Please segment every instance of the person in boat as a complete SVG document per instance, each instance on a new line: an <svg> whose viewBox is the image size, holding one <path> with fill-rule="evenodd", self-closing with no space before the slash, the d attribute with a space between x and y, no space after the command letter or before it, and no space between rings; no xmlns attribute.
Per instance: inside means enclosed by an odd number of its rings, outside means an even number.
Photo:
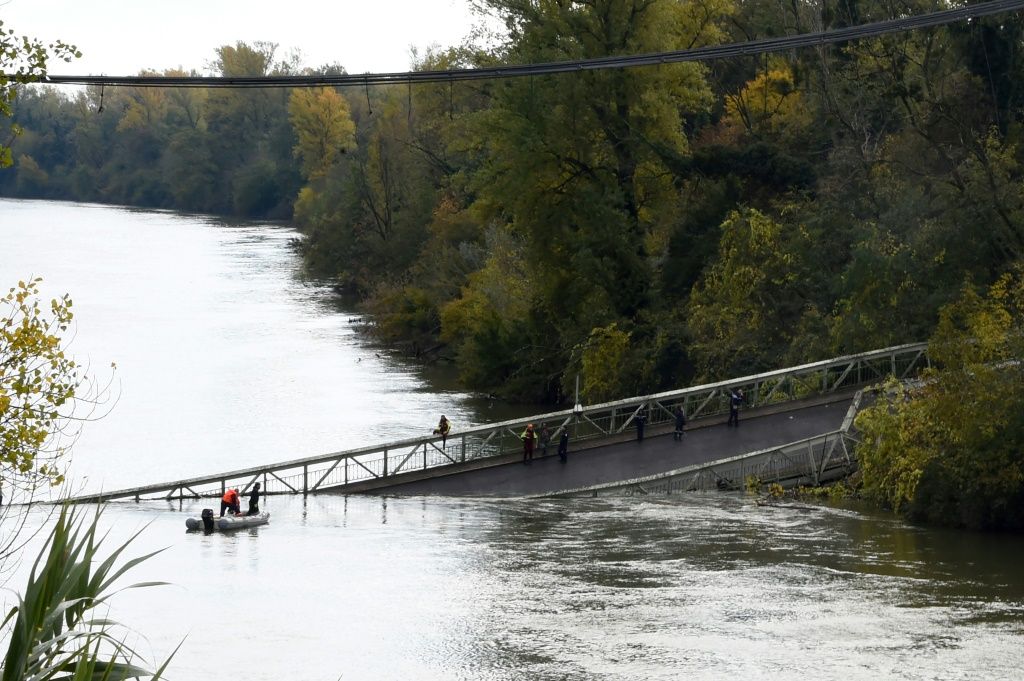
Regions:
<svg viewBox="0 0 1024 681"><path fill-rule="evenodd" d="M259 506L259 501L261 484L257 481L253 487L249 497L248 505L248 510L246 514L248 516L256 515L260 513Z"/></svg>
<svg viewBox="0 0 1024 681"><path fill-rule="evenodd" d="M220 517L224 516L226 510L230 510L234 516L240 514L240 500L238 491L234 487L226 491L221 500Z"/></svg>

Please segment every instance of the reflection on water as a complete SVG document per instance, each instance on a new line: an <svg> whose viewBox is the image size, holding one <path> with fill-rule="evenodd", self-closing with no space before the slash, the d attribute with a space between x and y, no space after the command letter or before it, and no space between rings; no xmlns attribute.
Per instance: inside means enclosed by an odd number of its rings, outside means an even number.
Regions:
<svg viewBox="0 0 1024 681"><path fill-rule="evenodd" d="M274 497L268 500L272 524L228 535L184 533L184 518L200 511L203 504L113 504L104 518L119 538L150 522L136 550L170 547L135 574L134 579L168 579L174 586L120 594L114 613L149 636L144 646L159 658L188 636L172 667L174 679L218 679L224 669L246 669L250 679L614 679L743 678L788 679L805 672L822 679L1017 678L1024 621L1024 542L1020 538L912 528L890 517L822 507L759 506L737 495L696 494L659 500L591 499L538 501L448 498Z"/></svg>

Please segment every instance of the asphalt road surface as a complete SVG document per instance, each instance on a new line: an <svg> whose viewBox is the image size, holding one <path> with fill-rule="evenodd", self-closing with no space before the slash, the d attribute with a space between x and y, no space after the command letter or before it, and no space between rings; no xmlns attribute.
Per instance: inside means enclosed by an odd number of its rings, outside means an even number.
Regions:
<svg viewBox="0 0 1024 681"><path fill-rule="evenodd" d="M641 442L636 442L634 430L629 440L575 452L570 444L568 461L563 465L556 456L557 438L553 439L546 458L535 457L531 464L512 463L402 484L373 491L383 495L512 496L552 493L568 489L624 480L664 472L693 464L712 461L789 443L839 429L851 403L848 397L829 403L777 414L747 417L744 413L737 428L723 424L696 424L687 430L681 443L673 439L671 429L652 432Z"/></svg>

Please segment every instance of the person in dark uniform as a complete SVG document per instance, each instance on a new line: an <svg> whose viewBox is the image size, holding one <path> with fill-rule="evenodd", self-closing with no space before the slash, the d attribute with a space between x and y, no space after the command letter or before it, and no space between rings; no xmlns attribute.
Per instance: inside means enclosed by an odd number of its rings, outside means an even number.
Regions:
<svg viewBox="0 0 1024 681"><path fill-rule="evenodd" d="M255 515L260 513L259 506L259 501L261 484L257 481L253 487L249 497L249 506L246 515L248 516Z"/></svg>
<svg viewBox="0 0 1024 681"><path fill-rule="evenodd" d="M560 460L564 465L567 461L569 439L568 428L563 427L560 437L558 448L558 455Z"/></svg>
<svg viewBox="0 0 1024 681"><path fill-rule="evenodd" d="M644 414L643 409L636 414L634 420L636 425L637 439L638 443L642 441L644 437L644 430L646 418Z"/></svg>
<svg viewBox="0 0 1024 681"><path fill-rule="evenodd" d="M686 423L685 413L681 406L677 405L674 411L675 423L674 440L681 441L684 433L685 421Z"/></svg>
<svg viewBox="0 0 1024 681"><path fill-rule="evenodd" d="M744 395L742 389L737 390L733 389L730 389L730 400L729 404L730 410L727 426L733 425L738 426L739 420L739 409L744 400Z"/></svg>

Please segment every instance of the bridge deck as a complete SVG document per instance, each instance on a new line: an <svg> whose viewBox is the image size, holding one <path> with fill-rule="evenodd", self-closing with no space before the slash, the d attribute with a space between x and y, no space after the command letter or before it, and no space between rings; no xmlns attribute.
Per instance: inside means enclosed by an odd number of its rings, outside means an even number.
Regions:
<svg viewBox="0 0 1024 681"><path fill-rule="evenodd" d="M527 465L517 462L376 489L373 493L391 495L514 496L544 494L660 473L697 463L703 463L800 440L839 428L851 403L851 397L838 395L834 401L793 411L742 418L740 427L734 428L720 423L699 424L686 433L682 442L673 441L670 430L660 430L639 443L632 439L577 452L570 451L567 463L563 465L556 456L551 455ZM555 454L555 442L548 453Z"/></svg>

